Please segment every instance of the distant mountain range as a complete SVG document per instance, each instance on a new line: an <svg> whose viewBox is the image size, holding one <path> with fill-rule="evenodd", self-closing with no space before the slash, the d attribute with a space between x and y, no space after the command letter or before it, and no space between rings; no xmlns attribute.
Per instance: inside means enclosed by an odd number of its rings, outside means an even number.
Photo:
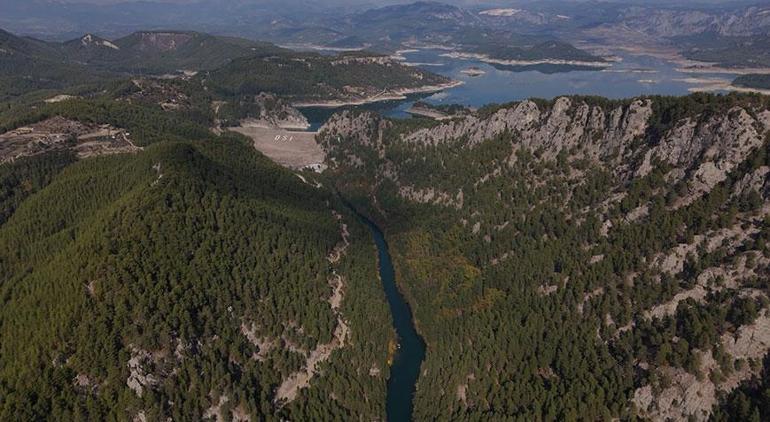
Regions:
<svg viewBox="0 0 770 422"><path fill-rule="evenodd" d="M656 6L643 5L626 7L616 6L605 13L607 20L599 24L570 29L571 35L560 33L573 39L578 38L611 45L640 46L660 46L673 47L680 51L684 57L693 60L714 63L722 67L757 67L770 66L770 7L766 4L748 5L737 5L729 3L710 7Z"/></svg>
<svg viewBox="0 0 770 422"><path fill-rule="evenodd" d="M468 53L485 54L498 58L535 59L578 59L588 61L601 60L575 48L543 49L538 45L549 42L558 42L565 47L569 44L547 33L521 34L517 25L506 25L499 17L442 3L428 1L388 6L367 10L321 8L314 6L299 8L296 4L286 5L267 3L233 2L222 5L206 2L196 3L195 7L183 7L179 5L151 3L140 8L129 4L106 6L92 6L51 4L45 6L35 0L27 6L17 6L0 18L0 25L48 38L74 38L75 31L97 33L103 36L120 36L139 29L154 28L181 28L267 40L275 43L309 45L343 49L366 48L389 53L411 44L438 45ZM57 33L50 32L52 27L59 28Z"/></svg>
<svg viewBox="0 0 770 422"><path fill-rule="evenodd" d="M364 2L336 1L312 2L308 1L244 0L221 2L203 0L190 4L155 2L132 2L101 5L33 0L8 2L0 19L0 27L46 39L68 40L89 32L113 39L145 29L182 29L259 39L281 44L310 45L341 49L367 48L385 52L391 52L412 44L438 45L466 53L487 55L494 59L542 59L596 61L600 59L574 47L576 40L609 45L674 47L692 60L715 61L723 66L766 66L770 61L762 57L770 38L770 8L761 3L737 2L705 2L697 3L576 1L498 2L453 2L462 6L427 1L405 4L385 5L367 10ZM560 49L546 49L541 46L549 42L559 42Z"/></svg>

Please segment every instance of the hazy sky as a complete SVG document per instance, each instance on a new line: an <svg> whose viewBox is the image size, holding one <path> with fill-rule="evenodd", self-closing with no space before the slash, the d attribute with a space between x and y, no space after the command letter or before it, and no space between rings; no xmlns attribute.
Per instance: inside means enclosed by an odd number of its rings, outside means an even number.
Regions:
<svg viewBox="0 0 770 422"><path fill-rule="evenodd" d="M336 6L343 5L362 5L373 6L402 3L412 3L419 0L283 0L287 3L307 3L317 5L325 3ZM761 0L630 0L598 0L616 3L651 3L672 5L677 4L681 5L696 4L761 3ZM56 3L87 3L104 5L111 4L139 2L174 3L180 4L200 2L202 0L47 0ZM435 0L440 2L461 5L490 4L503 5L507 3L513 4L518 3L536 2L539 0ZM257 4L271 2L270 0L218 0L223 3ZM13 3L22 4L31 0L0 0L0 5ZM562 0L571 3L590 0Z"/></svg>

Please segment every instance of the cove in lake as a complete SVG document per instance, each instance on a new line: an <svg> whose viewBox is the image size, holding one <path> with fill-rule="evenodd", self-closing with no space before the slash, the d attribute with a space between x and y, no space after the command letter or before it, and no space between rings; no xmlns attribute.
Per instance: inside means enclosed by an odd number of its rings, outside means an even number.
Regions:
<svg viewBox="0 0 770 422"><path fill-rule="evenodd" d="M388 422L402 422L412 420L414 394L421 364L425 357L426 345L417 332L414 323L411 310L398 289L395 280L395 275L387 243L381 230L372 222L359 214L360 219L368 226L374 238L378 253L379 271L381 280L391 312L394 327L397 333L399 346L394 356L390 371L387 387L386 412Z"/></svg>
<svg viewBox="0 0 770 422"><path fill-rule="evenodd" d="M421 100L435 105L448 104L459 104L475 108L494 103L504 103L532 98L550 99L564 95L595 95L615 99L647 95L688 95L692 89L709 81L732 81L736 74L696 74L680 71L681 64L657 57L619 53L620 61L612 63L611 67L604 69L559 65L512 66L491 65L477 60L465 60L442 56L447 51L423 49L418 51L403 53L405 63L464 82L461 86L431 95L416 95L400 101L389 101L354 107L376 111L388 117L406 118L411 116L406 112L416 100ZM302 110L312 124L311 130L315 130L339 109L309 109ZM473 77L461 72L471 67L477 67L486 73Z"/></svg>

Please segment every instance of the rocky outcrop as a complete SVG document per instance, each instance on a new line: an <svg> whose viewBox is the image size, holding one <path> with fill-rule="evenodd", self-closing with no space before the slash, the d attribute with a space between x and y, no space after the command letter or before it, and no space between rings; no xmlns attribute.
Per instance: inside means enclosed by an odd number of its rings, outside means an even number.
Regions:
<svg viewBox="0 0 770 422"><path fill-rule="evenodd" d="M461 142L462 147L471 148L484 141L507 132L512 134L514 146L543 150L546 157L555 157L561 150L579 147L590 155L598 158L620 153L634 140L644 135L647 128L647 122L652 113L651 100L637 100L624 107L619 107L608 111L598 106L590 106L585 103L577 103L572 99L563 97L556 100L551 108L542 110L533 101L524 101L499 110L487 117L472 115L402 135L403 142L424 145L433 145L449 142ZM376 132L376 121L380 119L368 113L359 114L343 113L331 118L324 127L329 135L352 140L363 145L371 145L372 134Z"/></svg>
<svg viewBox="0 0 770 422"><path fill-rule="evenodd" d="M461 139L468 148L506 132L514 134L515 143L519 146L534 149L544 149L546 156L553 157L563 149L568 149L579 146L597 157L606 156L613 152L619 152L629 143L644 134L647 128L647 122L652 113L651 100L638 100L625 107L620 107L607 111L598 106L590 106L585 103L577 103L567 97L556 99L551 109L541 110L533 101L525 101L499 110L490 116L483 118L472 116L442 124L432 128L419 130L403 137L408 142L433 145Z"/></svg>
<svg viewBox="0 0 770 422"><path fill-rule="evenodd" d="M736 185L731 195L734 197L747 194L753 191L762 194L763 197L767 197L768 185L768 176L770 173L770 167L766 166L761 166L750 173L745 175Z"/></svg>
<svg viewBox="0 0 770 422"><path fill-rule="evenodd" d="M632 400L642 415L654 420L690 420L705 421L709 419L712 409L717 404L719 395L729 393L744 381L749 379L758 373L758 368L752 368L752 365L744 364L737 368L726 378L717 383L711 375L714 371L718 371L718 365L710 352L700 352L700 363L699 371L706 376L698 377L680 368L664 367L656 370L670 382L665 388L658 385L645 385L635 391ZM721 338L721 344L725 352L734 359L746 362L763 358L770 350L770 319L764 311L751 325L740 327L735 334L724 334Z"/></svg>
<svg viewBox="0 0 770 422"><path fill-rule="evenodd" d="M695 376L679 368L666 367L661 369L661 372L672 384L660 392L655 391L657 386L647 385L635 391L632 400L638 410L645 416L655 421L684 420L691 418L698 421L706 421L711 410L717 401L717 390L714 384L708 380L702 381ZM707 356L701 358L705 367L715 366L709 352Z"/></svg>
<svg viewBox="0 0 770 422"><path fill-rule="evenodd" d="M137 394L140 398L146 389L155 387L160 384L161 379L152 372L155 364L155 357L149 352L132 346L131 351L131 357L128 362L128 366L130 374L126 382L127 386Z"/></svg>
<svg viewBox="0 0 770 422"><path fill-rule="evenodd" d="M678 206L687 205L709 191L717 184L725 180L730 172L747 159L750 153L763 144L766 132L770 127L770 113L764 111L755 117L743 108L735 107L725 114L713 116L704 122L699 122L692 118L685 119L666 135L659 144L646 153L643 169L647 167L651 159L672 165L675 170L670 173L669 180L675 181L686 177L690 194L680 200Z"/></svg>
<svg viewBox="0 0 770 422"><path fill-rule="evenodd" d="M652 99L644 98L625 102L594 104L578 98L560 97L547 107L531 101L515 103L488 114L474 114L399 134L401 143L419 148L450 144L454 147L471 149L486 141L504 134L510 138L512 152L508 162L515 162L518 149L536 150L542 159L553 159L566 150L570 159L587 158L602 165L620 181L647 176L656 166L665 165L671 169L665 177L670 186L682 181L686 187L686 193L678 198L674 208L688 205L713 189L765 142L766 133L770 128L770 111L736 106L724 113L686 116L675 122L659 138L648 139L652 122L655 111ZM353 165L359 168L381 165L381 175L398 183L402 197L414 202L442 204L446 206L457 206L457 201L433 200L438 197L450 199L455 195L448 192L431 192L425 187L417 187L403 181L400 175L398 163L388 162L382 142L383 133L391 123L372 113L343 112L332 117L322 129L319 140L335 165ZM380 163L370 163L362 153L361 145L375 151ZM764 186L764 173L757 173L754 179L744 182L758 189ZM645 217L647 208L643 205L626 220L632 222ZM494 177L500 172L493 172L485 181Z"/></svg>
<svg viewBox="0 0 770 422"><path fill-rule="evenodd" d="M343 139L347 142L353 142L356 144L368 146L377 146L378 141L381 140L381 132L389 126L387 122L382 119L376 114L367 112L343 111L332 116L321 128L319 137L325 149L331 149L340 143Z"/></svg>
<svg viewBox="0 0 770 422"><path fill-rule="evenodd" d="M279 128L303 130L308 129L310 125L306 117L300 111L293 107L287 102L271 94L263 93L254 97L254 104L259 111L258 115L250 117L241 121L241 125L245 127L255 126L258 127Z"/></svg>
<svg viewBox="0 0 770 422"><path fill-rule="evenodd" d="M420 130L408 135L404 138L407 142L423 144L436 144L458 139L467 139L468 144L474 145L509 130L523 130L534 122L539 121L540 112L535 104L529 101L525 101L512 108L503 109L486 118L482 119L476 116L472 116L442 124L433 128Z"/></svg>

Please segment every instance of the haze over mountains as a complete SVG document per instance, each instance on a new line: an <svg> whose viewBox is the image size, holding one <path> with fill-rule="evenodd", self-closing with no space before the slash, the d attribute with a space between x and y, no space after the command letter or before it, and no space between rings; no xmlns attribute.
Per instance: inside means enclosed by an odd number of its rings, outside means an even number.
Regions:
<svg viewBox="0 0 770 422"><path fill-rule="evenodd" d="M284 44L314 44L340 48L372 48L387 51L397 49L406 41L459 44L474 52L489 53L508 47L526 47L543 41L557 41L574 45L578 41L617 45L672 47L684 52L688 58L705 61L721 61L726 65L765 65L769 60L757 48L767 42L770 31L770 13L761 3L739 2L700 3L688 2L665 4L584 1L564 2L504 2L487 4L475 2L463 3L459 7L435 2L407 3L403 2L390 6L385 3L369 4L365 2L278 2L274 1L196 2L192 8L184 2L132 2L104 4L63 3L36 0L29 2L6 1L0 27L13 32L50 39L69 40L90 32L108 38L117 38L139 30L195 30L217 34L240 36Z"/></svg>

